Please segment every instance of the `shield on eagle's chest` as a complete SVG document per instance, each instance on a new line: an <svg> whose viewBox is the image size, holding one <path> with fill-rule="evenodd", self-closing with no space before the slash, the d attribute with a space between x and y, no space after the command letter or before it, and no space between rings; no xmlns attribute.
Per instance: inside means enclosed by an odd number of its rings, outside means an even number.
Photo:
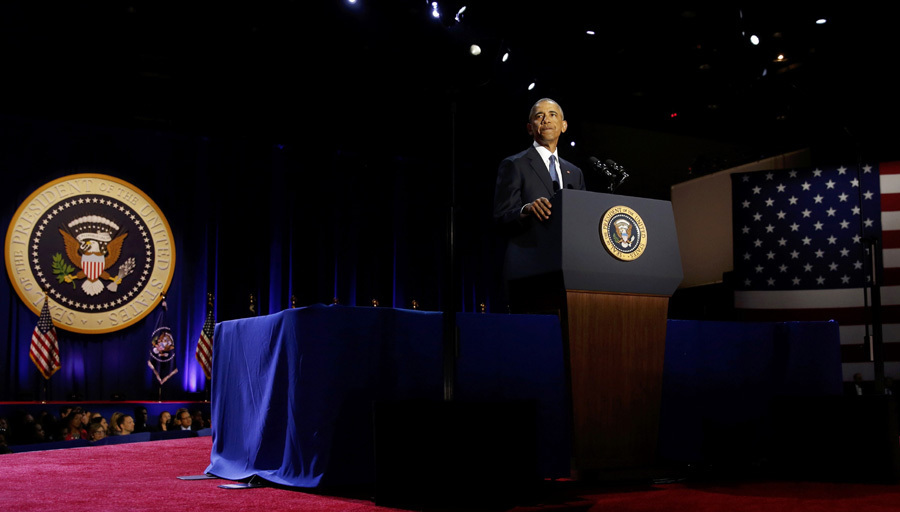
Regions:
<svg viewBox="0 0 900 512"><path fill-rule="evenodd" d="M81 265L82 269L88 280L92 281L96 281L104 271L105 267L105 257L101 254L82 254Z"/></svg>

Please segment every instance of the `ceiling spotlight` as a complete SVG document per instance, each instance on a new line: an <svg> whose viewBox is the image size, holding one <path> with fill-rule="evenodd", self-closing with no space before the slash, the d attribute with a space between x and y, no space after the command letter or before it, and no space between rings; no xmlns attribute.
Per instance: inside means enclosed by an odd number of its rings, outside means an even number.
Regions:
<svg viewBox="0 0 900 512"><path fill-rule="evenodd" d="M462 6L454 18L456 22L461 22L461 20L462 16L466 9L466 6Z"/></svg>
<svg viewBox="0 0 900 512"><path fill-rule="evenodd" d="M575 147L576 144L575 141L571 141L570 144L571 147Z"/></svg>
<svg viewBox="0 0 900 512"><path fill-rule="evenodd" d="M591 36L595 35L595 31L591 30L587 30L586 33L587 35L591 35Z"/></svg>
<svg viewBox="0 0 900 512"><path fill-rule="evenodd" d="M471 55L476 56L480 55L482 51L480 47L476 44L472 44L469 49L469 51Z"/></svg>
<svg viewBox="0 0 900 512"><path fill-rule="evenodd" d="M758 36L754 34L750 36L750 41L754 46L758 45L760 41Z"/></svg>
<svg viewBox="0 0 900 512"><path fill-rule="evenodd" d="M784 54L778 54L774 61L777 62L783 62L787 60Z"/></svg>
<svg viewBox="0 0 900 512"><path fill-rule="evenodd" d="M824 18L819 18L821 19L817 19L815 23L818 25L822 25L827 23L827 20Z"/></svg>
<svg viewBox="0 0 900 512"><path fill-rule="evenodd" d="M502 62L506 62L508 60L509 56L509 52L505 52L507 53L504 53L501 59Z"/></svg>
<svg viewBox="0 0 900 512"><path fill-rule="evenodd" d="M534 89L535 85L535 83L533 82L528 86L527 91L528 89L530 91Z"/></svg>
<svg viewBox="0 0 900 512"><path fill-rule="evenodd" d="M432 15L435 19L440 17L440 13L438 7L438 2L432 2L431 5L433 10L432 11Z"/></svg>

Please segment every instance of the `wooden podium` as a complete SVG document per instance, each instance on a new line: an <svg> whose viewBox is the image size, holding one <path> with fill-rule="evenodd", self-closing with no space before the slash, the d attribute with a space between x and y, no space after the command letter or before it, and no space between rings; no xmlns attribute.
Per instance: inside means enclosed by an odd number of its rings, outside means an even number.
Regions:
<svg viewBox="0 0 900 512"><path fill-rule="evenodd" d="M572 190L561 190L552 200L552 218L511 239L506 256L506 272L509 283L510 306L514 313L558 313L561 319L565 358L570 393L573 435L573 474L580 476L596 471L646 467L655 461L658 431L664 356L668 300L683 278L671 202ZM640 256L630 260L618 259L605 245L602 234L610 221L603 218L612 208L620 206L628 208L643 221L645 245Z"/></svg>

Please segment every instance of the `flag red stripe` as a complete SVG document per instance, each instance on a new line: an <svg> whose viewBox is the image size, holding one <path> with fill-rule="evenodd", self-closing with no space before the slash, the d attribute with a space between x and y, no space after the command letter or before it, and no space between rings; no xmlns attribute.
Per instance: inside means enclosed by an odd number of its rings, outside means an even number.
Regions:
<svg viewBox="0 0 900 512"><path fill-rule="evenodd" d="M40 358L50 361L53 347L52 346L51 341L46 338L38 332L35 332L32 337L32 349L42 357Z"/></svg>
<svg viewBox="0 0 900 512"><path fill-rule="evenodd" d="M894 161L890 162L884 162L879 164L879 174L900 174L900 161Z"/></svg>
<svg viewBox="0 0 900 512"><path fill-rule="evenodd" d="M883 271L883 286L893 286L900 285L900 268L884 268Z"/></svg>
<svg viewBox="0 0 900 512"><path fill-rule="evenodd" d="M893 231L882 231L882 247L886 249L900 248L900 231L895 230Z"/></svg>
<svg viewBox="0 0 900 512"><path fill-rule="evenodd" d="M881 195L881 211L900 211L900 193L888 193Z"/></svg>
<svg viewBox="0 0 900 512"><path fill-rule="evenodd" d="M32 344L30 352L32 359L39 359L39 366L42 368L50 368L50 363L48 355L44 352L42 352L37 344Z"/></svg>

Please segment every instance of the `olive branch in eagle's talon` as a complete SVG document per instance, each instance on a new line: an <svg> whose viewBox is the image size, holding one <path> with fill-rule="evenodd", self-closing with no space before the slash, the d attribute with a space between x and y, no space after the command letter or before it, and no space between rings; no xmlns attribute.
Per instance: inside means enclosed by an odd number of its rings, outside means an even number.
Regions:
<svg viewBox="0 0 900 512"><path fill-rule="evenodd" d="M71 274L75 269L75 267L67 264L60 253L56 253L53 257L51 267L53 273L56 277L59 283L68 282L72 282L73 289L75 286L74 279Z"/></svg>

